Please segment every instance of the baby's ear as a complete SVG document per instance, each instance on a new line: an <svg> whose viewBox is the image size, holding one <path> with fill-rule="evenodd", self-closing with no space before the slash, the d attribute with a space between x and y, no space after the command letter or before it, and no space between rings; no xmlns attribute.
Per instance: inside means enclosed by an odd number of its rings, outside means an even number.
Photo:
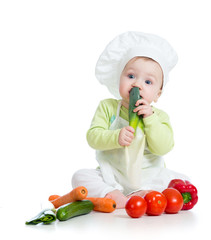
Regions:
<svg viewBox="0 0 211 240"><path fill-rule="evenodd" d="M162 89L160 89L158 93L157 94L157 95L154 100L155 104L157 102L162 93Z"/></svg>

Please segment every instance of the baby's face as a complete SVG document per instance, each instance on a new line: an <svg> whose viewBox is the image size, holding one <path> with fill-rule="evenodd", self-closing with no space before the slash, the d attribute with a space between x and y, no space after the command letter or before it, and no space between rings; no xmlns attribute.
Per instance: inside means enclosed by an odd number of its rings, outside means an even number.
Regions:
<svg viewBox="0 0 211 240"><path fill-rule="evenodd" d="M119 91L122 98L126 106L129 104L129 94L130 90L134 87L139 87L141 97L145 99L149 104L153 102L154 101L155 103L161 94L163 74L162 70L159 64L155 61L154 60L142 57L137 57L139 58L134 58L129 61L125 67L121 75L120 80Z"/></svg>

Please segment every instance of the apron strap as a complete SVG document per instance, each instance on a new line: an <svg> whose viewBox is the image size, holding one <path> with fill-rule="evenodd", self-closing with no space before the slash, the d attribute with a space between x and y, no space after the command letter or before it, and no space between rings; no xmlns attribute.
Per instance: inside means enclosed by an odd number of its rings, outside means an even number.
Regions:
<svg viewBox="0 0 211 240"><path fill-rule="evenodd" d="M117 110L116 117L119 117L121 105L122 105L122 101L121 100L118 104Z"/></svg>

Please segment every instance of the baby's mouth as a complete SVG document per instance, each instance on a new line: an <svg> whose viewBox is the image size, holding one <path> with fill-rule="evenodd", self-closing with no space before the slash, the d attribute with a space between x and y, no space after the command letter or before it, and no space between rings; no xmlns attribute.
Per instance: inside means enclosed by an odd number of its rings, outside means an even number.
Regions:
<svg viewBox="0 0 211 240"><path fill-rule="evenodd" d="M134 87L133 87L129 90L129 94L131 91Z"/></svg>
<svg viewBox="0 0 211 240"><path fill-rule="evenodd" d="M129 91L129 95L130 97L130 93L132 89L132 87ZM140 93L140 92L139 90L139 94L141 98L143 98Z"/></svg>

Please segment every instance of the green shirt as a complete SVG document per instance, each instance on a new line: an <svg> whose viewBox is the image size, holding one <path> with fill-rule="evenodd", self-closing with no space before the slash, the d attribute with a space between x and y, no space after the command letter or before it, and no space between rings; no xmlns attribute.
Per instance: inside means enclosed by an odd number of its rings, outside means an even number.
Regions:
<svg viewBox="0 0 211 240"><path fill-rule="evenodd" d="M121 129L109 130L110 126L116 117L117 109L120 100L112 99L106 99L101 101L96 111L91 123L91 126L87 133L87 140L89 145L93 148L97 150L108 150L120 148L124 148L118 143L119 134ZM173 148L174 144L173 133L168 116L165 112L154 107L152 107L154 112L150 117L143 118L144 126L144 132L146 136L147 146L149 150L152 154L159 155L163 155L169 152ZM121 105L120 113L120 117L128 121L128 109Z"/></svg>

